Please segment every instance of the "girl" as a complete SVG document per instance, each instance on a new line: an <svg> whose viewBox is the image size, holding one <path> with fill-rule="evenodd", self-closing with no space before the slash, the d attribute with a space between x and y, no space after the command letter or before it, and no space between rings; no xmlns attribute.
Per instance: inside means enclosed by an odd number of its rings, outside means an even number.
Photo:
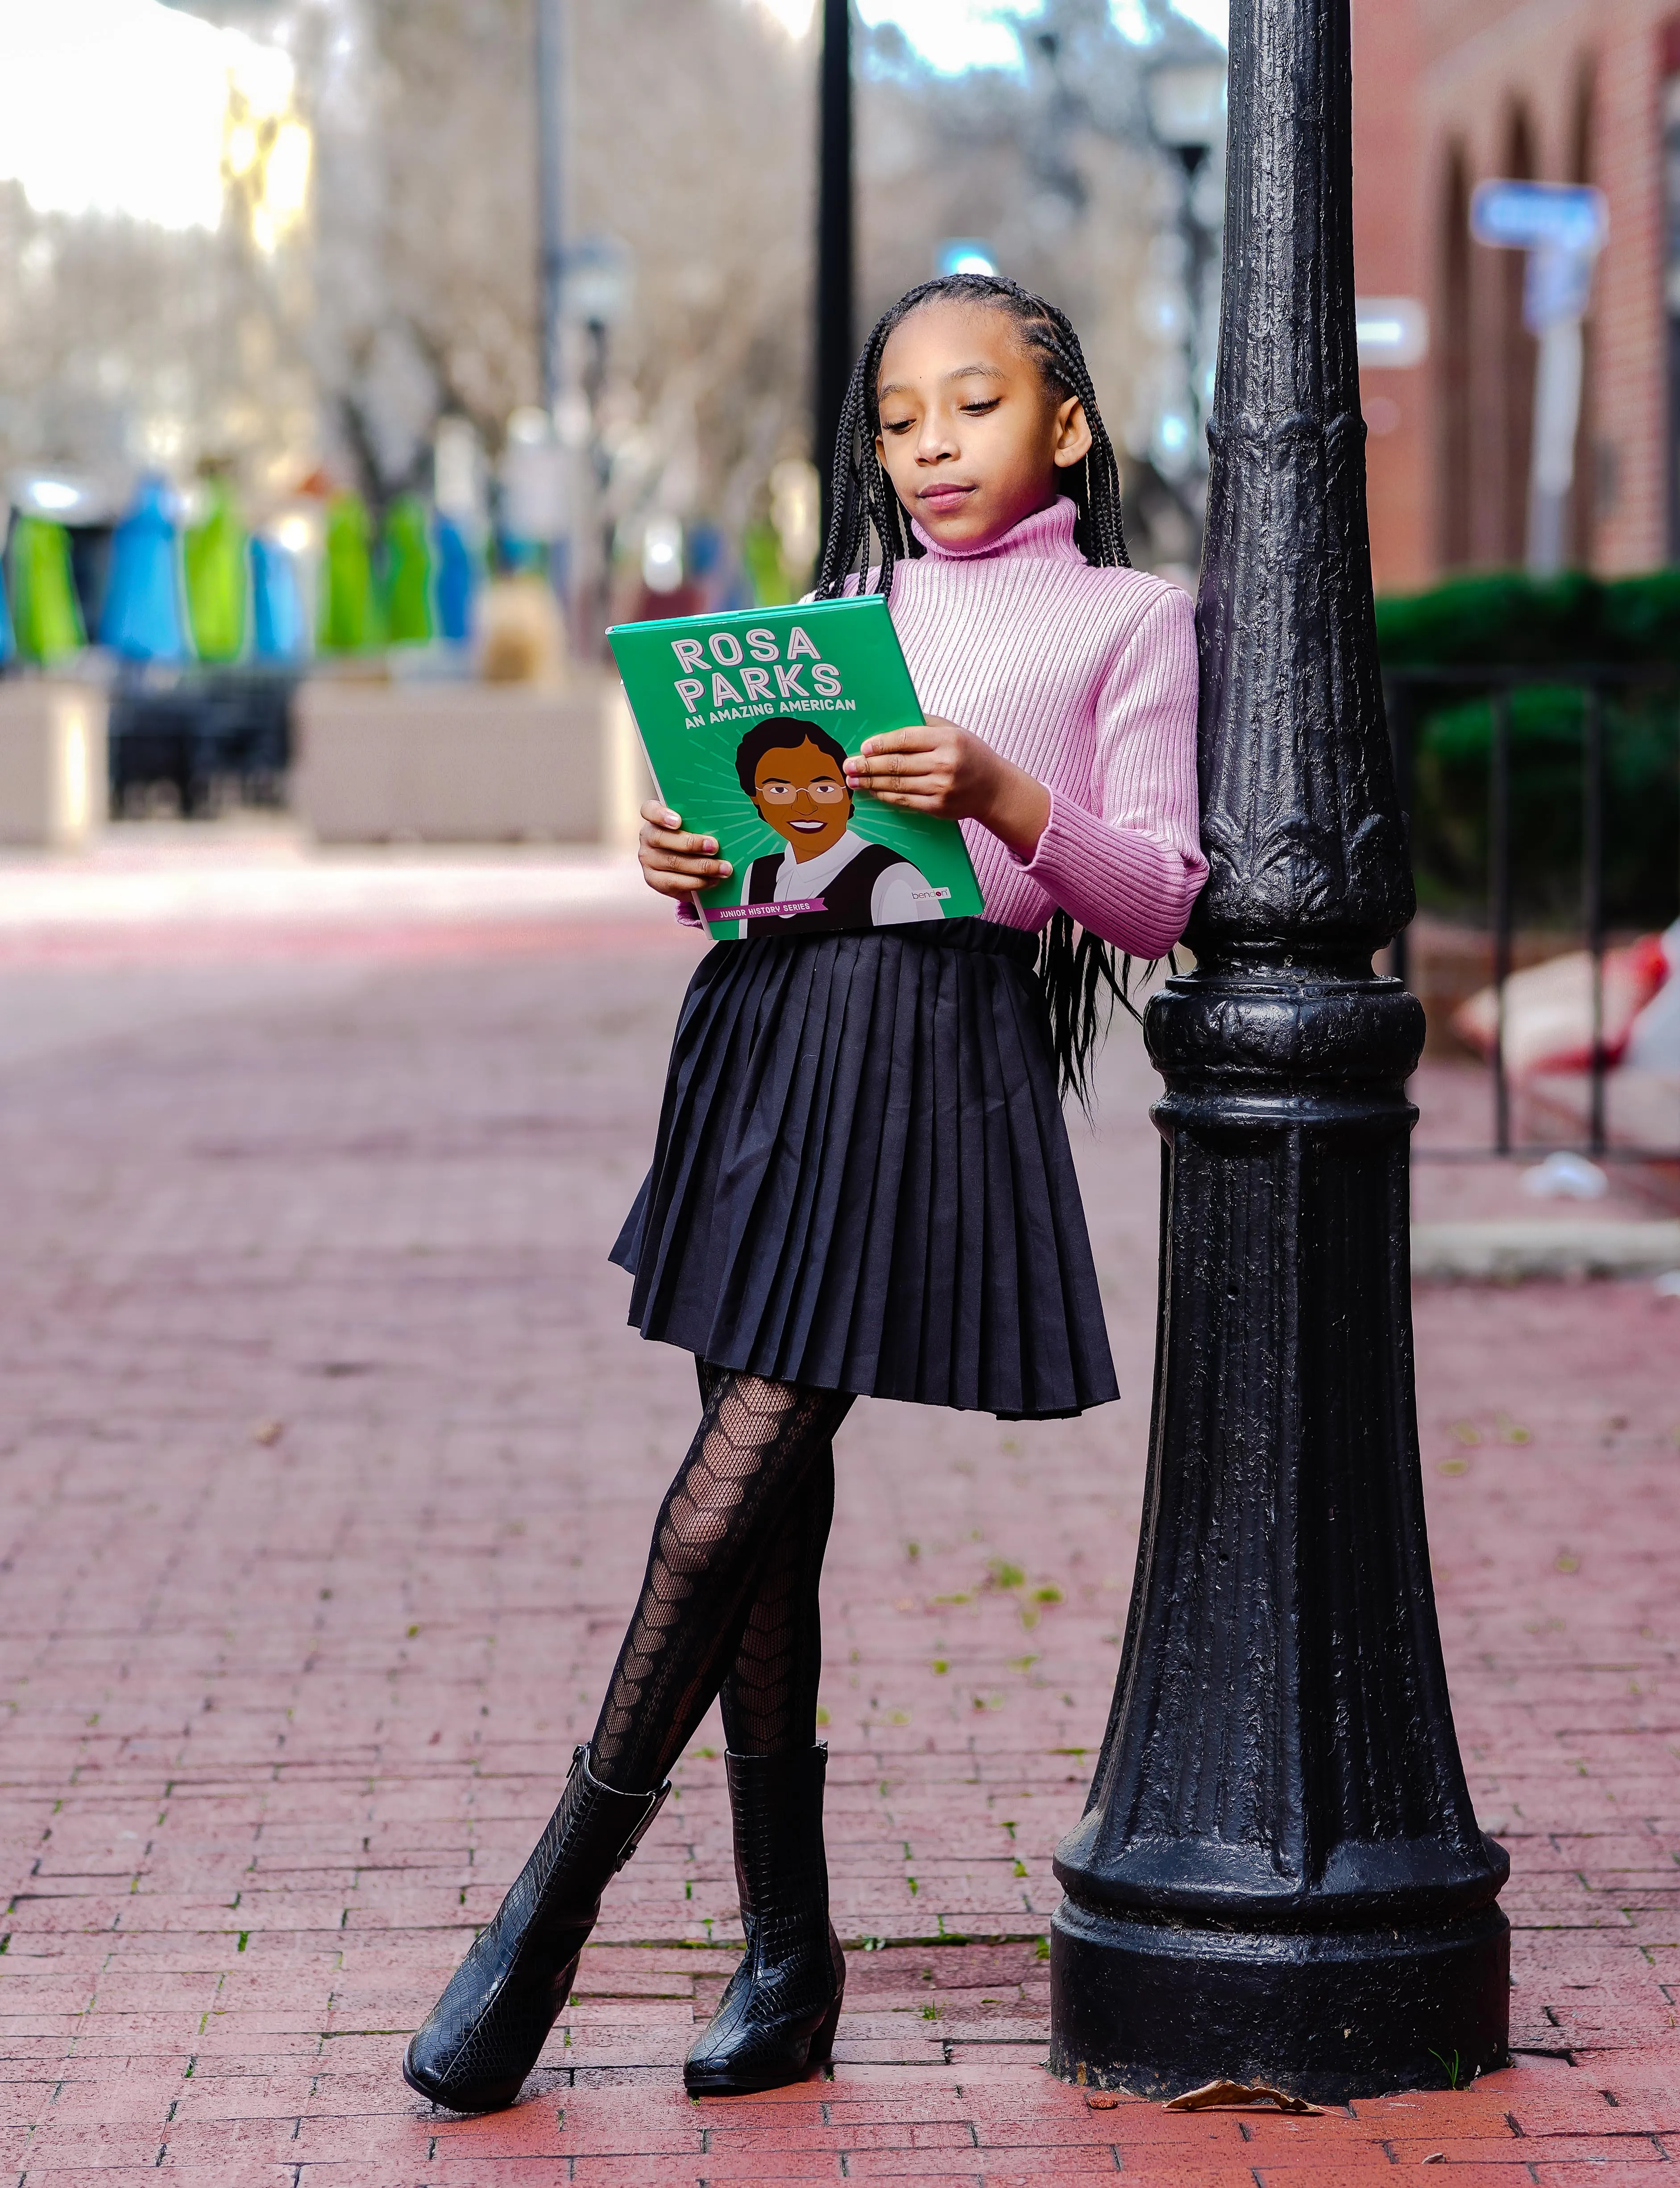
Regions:
<svg viewBox="0 0 1680 2188"><path fill-rule="evenodd" d="M695 1355L704 1411L657 1518L643 1588L594 1733L538 1846L409 2046L403 2071L415 2089L460 2112L511 2103L566 1999L606 1882L630 1856L669 1788L665 1776L720 1693L746 1950L717 2013L685 2062L691 2093L756 2091L798 2078L829 2055L845 1971L830 1918L820 1811L826 1750L814 1740L820 1655L817 1586L834 1501L833 1437L859 1394L1036 1418L1069 1416L1118 1395L1058 1092L1079 1091L1114 979L1113 950L1157 959L1176 940L1207 870L1198 847L1194 738L1198 668L1188 595L1126 567L1116 465L1077 338L1063 313L1006 280L964 274L912 290L876 326L852 379L843 417L819 599L870 586L886 595L928 724L871 739L844 769L852 791L961 820L984 896L985 916L832 933L766 934L715 945L696 973L678 1024L652 1166L612 1255L634 1275L631 1320ZM679 900L730 868L657 802L644 807L640 857L650 886Z"/></svg>

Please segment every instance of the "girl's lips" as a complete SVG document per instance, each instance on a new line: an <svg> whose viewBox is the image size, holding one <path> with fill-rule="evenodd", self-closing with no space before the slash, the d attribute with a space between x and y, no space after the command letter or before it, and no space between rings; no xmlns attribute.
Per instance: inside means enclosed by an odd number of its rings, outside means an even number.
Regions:
<svg viewBox="0 0 1680 2188"><path fill-rule="evenodd" d="M975 491L972 487L951 484L942 484L921 489L916 497L923 505L937 512L950 510L965 501Z"/></svg>

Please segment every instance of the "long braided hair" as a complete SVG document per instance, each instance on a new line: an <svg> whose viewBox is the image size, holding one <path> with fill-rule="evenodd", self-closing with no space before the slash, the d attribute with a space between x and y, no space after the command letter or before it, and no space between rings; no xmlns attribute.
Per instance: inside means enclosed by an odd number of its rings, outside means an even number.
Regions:
<svg viewBox="0 0 1680 2188"><path fill-rule="evenodd" d="M1078 336L1064 313L1042 298L1000 275L961 273L942 276L910 289L877 321L850 378L838 425L826 539L815 596L825 600L865 590L874 570L873 591L889 597L896 564L923 554L876 451L880 424L877 388L882 352L893 330L916 308L932 301L945 301L1001 310L1012 320L1052 392L1080 400L1092 437L1089 454L1063 474L1063 488L1077 506L1075 540L1088 563L1101 567L1130 567L1123 528L1119 470ZM1061 1091L1074 1093L1088 1116L1091 1107L1091 1067L1117 1001L1135 1018L1138 1014L1129 994L1133 965L1058 909L1040 939L1036 972L1046 1002Z"/></svg>

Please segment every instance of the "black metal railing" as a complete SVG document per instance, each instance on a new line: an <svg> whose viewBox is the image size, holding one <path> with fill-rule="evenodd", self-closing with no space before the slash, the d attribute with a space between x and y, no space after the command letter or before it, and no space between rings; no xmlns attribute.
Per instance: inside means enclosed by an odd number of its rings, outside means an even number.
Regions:
<svg viewBox="0 0 1680 2188"><path fill-rule="evenodd" d="M1591 1023L1585 1137L1570 1148L1600 1161L1680 1164L1680 1114L1670 1146L1614 1142L1607 1115L1607 1084L1613 1069L1604 1035L1604 962L1606 950L1607 699L1639 695L1680 700L1680 666L1666 663L1576 663L1522 666L1409 667L1384 669L1384 687L1401 801L1410 830L1414 809L1416 741L1419 723L1441 704L1485 696L1491 712L1487 798L1486 917L1491 942L1491 978L1497 1001L1490 1058L1493 1119L1491 1145L1459 1147L1420 1144L1416 1153L1436 1159L1479 1159L1491 1154L1533 1158L1572 1146L1567 1139L1520 1145L1514 1136L1512 1084L1507 1054L1507 995L1514 968L1516 923L1513 840L1513 694L1524 687L1572 690L1581 694L1581 929L1590 959ZM1405 982L1412 971L1408 933L1401 932L1391 947L1391 968ZM1680 826L1677 826L1673 870L1680 883ZM1679 706L1674 725L1680 742Z"/></svg>

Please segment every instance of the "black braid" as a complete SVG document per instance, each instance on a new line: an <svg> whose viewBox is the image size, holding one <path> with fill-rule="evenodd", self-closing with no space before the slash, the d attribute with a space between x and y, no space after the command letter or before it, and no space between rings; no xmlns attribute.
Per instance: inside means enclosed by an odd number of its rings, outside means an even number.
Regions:
<svg viewBox="0 0 1680 2188"><path fill-rule="evenodd" d="M1075 540L1088 563L1099 567L1130 567L1123 527L1119 466L1101 413L1079 337L1063 312L1001 275L957 274L931 279L909 290L876 323L851 376L837 428L827 531L815 596L825 600L868 589L889 598L896 564L922 554L876 450L879 431L878 383L882 352L892 332L912 311L930 302L944 301L1000 308L1016 324L1053 391L1080 399L1092 439L1087 456L1063 474L1063 489L1076 505ZM1049 1013L1061 1091L1074 1093L1088 1115L1091 1108L1090 1068L1118 1001L1134 1018L1138 1016L1129 993L1133 963L1095 934L1078 928L1070 915L1058 907L1041 937L1036 969Z"/></svg>

